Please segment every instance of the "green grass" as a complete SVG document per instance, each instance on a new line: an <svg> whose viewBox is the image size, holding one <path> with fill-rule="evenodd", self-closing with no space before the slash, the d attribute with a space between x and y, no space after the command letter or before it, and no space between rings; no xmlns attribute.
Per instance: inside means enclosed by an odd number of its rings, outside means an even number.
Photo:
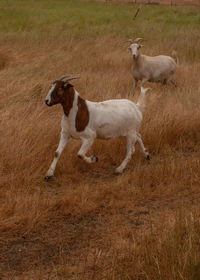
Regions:
<svg viewBox="0 0 200 280"><path fill-rule="evenodd" d="M155 44L163 44L161 49L166 52L170 48L178 50L183 48L184 44L186 53L185 57L186 61L192 62L200 58L200 50L198 46L200 27L200 14L198 8L186 7L143 6L136 20L133 20L133 16L136 10L137 6L133 5L125 5L117 3L102 3L94 1L74 0L53 0L29 1L19 0L16 5L12 0L2 0L0 3L0 41L1 45L6 42L13 44L24 42L24 46L30 46L32 49L33 43L41 44L48 40L56 43L56 39L65 42L70 38L81 40L86 38L91 39L98 39L99 36L108 36L113 38L124 37L124 40L136 37L143 37L146 41L146 45L150 47L155 46ZM188 43L185 41L186 35ZM183 56L182 50L180 55Z"/></svg>
<svg viewBox="0 0 200 280"><path fill-rule="evenodd" d="M107 34L124 34L124 36L132 36L136 35L142 31L146 38L152 38L156 27L163 32L172 33L183 32L187 27L191 29L192 24L193 31L200 30L200 15L198 9L179 7L174 8L162 6L154 7L144 5L138 17L134 22L133 15L138 6L106 3L98 3L95 1L86 1L70 0L66 1L60 0L57 1L53 0L49 1L45 0L39 1L18 1L17 5L13 5L13 1L9 0L0 2L0 6L4 8L0 10L0 17L1 33L15 33L32 32L36 31L40 33L54 31L66 35L71 33L81 36L86 35L95 36ZM153 26L153 32L151 31Z"/></svg>

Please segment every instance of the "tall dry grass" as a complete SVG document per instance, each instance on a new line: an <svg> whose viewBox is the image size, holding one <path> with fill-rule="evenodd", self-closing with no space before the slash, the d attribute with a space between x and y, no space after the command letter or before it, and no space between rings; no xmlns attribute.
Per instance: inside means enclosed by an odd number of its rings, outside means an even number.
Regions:
<svg viewBox="0 0 200 280"><path fill-rule="evenodd" d="M175 40L180 58L180 68L176 75L179 87L155 85L151 83L152 91L148 96L141 132L145 145L150 152L151 160L149 165L140 153L138 147L124 174L117 176L113 174L115 167L122 161L125 154L125 143L123 139L118 139L107 141L96 140L90 153L96 153L100 162L90 165L78 159L76 155L80 146L80 141L70 140L57 166L54 180L47 183L43 179L52 159L59 140L60 122L62 111L60 106L49 108L43 103L51 82L63 74L81 74L81 79L74 82L76 88L84 98L97 101L113 98L128 98L134 101L138 98L139 90L133 91L131 71L131 58L123 42L125 37L123 33L97 36L89 34L80 40L79 36L62 38L61 34L56 35L53 29L53 34L38 35L21 32L8 34L2 47L1 54L8 59L0 73L1 93L0 116L0 247L0 278L5 279L175 279L199 280L200 257L199 230L199 209L200 193L199 188L200 171L199 151L200 127L199 98L200 88L199 73L200 69L198 41L187 40L182 46L183 39L182 35ZM146 43L145 52L153 55L164 51L169 53L172 48L171 32L167 38L154 44L153 39ZM192 34L186 34L187 38L191 38Z"/></svg>

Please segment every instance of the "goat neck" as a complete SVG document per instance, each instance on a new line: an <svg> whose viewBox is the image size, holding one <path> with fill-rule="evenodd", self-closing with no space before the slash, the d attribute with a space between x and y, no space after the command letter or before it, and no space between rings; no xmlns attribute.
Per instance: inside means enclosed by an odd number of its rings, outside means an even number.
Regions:
<svg viewBox="0 0 200 280"><path fill-rule="evenodd" d="M133 61L134 65L138 65L141 64L142 60L142 56L140 52L137 57L134 57L133 55Z"/></svg>
<svg viewBox="0 0 200 280"><path fill-rule="evenodd" d="M63 108L64 113L67 117L69 114L71 109L72 109L75 96L76 93L73 86L69 84L67 88L66 87L64 97L63 99L61 103L61 104Z"/></svg>

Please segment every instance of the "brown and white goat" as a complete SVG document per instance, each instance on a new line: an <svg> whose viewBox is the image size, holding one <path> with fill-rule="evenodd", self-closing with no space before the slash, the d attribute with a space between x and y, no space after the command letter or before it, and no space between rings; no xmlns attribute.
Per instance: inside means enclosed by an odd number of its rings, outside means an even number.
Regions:
<svg viewBox="0 0 200 280"><path fill-rule="evenodd" d="M178 65L178 59L175 51L172 52L173 58L169 56L163 55L153 56L155 57L148 56L141 54L140 49L144 46L139 44L139 41L143 39L142 38L138 38L133 41L131 39L127 41L132 43L131 44L129 48L133 57L133 75L134 79L135 87L137 86L137 82L141 80L141 85L143 86L145 82L149 81L150 82L159 82L163 84L170 82L176 86L176 82L173 77Z"/></svg>
<svg viewBox="0 0 200 280"><path fill-rule="evenodd" d="M86 162L91 163L98 161L98 159L95 155L88 157L86 154L92 145L95 138L105 139L121 137L122 136L127 138L127 152L125 158L119 167L116 168L115 173L122 173L131 157L134 151L134 146L136 141L138 142L141 150L147 159L149 159L149 155L144 146L140 135L138 132L142 119L142 111L144 107L144 101L145 93L148 89L141 88L141 94L137 104L127 99L109 100L101 102L92 102L81 98L79 94L69 82L69 81L78 77L69 77L64 80L64 77L57 80L52 84L45 101L46 105L51 106L60 103L62 106L64 112L61 123L61 135L59 144L52 163L45 177L46 180L50 179L54 174L57 162L67 143L70 137L82 140L82 145L78 153L78 156L86 161Z"/></svg>

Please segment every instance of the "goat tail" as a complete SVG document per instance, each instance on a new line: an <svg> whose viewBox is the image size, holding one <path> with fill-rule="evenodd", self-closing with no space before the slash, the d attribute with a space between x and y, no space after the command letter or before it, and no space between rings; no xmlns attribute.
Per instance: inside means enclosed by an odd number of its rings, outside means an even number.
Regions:
<svg viewBox="0 0 200 280"><path fill-rule="evenodd" d="M177 51L173 50L171 55L174 59L177 65L179 64L179 60L177 55Z"/></svg>
<svg viewBox="0 0 200 280"><path fill-rule="evenodd" d="M141 91L137 104L136 104L140 111L143 112L143 111L145 107L145 100L146 92L149 90L151 90L151 88L145 88L141 86Z"/></svg>

